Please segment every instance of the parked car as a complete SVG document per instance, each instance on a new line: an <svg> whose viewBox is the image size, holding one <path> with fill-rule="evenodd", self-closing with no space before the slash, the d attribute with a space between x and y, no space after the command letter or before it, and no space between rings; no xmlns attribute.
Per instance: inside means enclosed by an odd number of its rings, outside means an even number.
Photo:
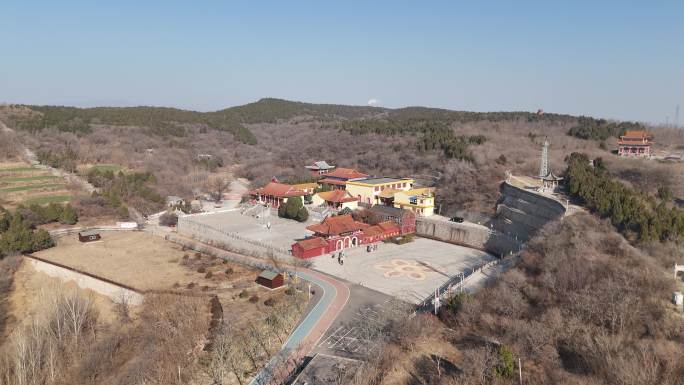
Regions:
<svg viewBox="0 0 684 385"><path fill-rule="evenodd" d="M464 218L456 216L449 219L451 220L449 221L453 222L460 223L464 222Z"/></svg>

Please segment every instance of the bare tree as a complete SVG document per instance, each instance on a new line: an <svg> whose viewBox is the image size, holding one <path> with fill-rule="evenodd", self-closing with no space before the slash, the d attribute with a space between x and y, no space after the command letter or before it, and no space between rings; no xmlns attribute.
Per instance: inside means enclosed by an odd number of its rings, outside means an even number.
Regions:
<svg viewBox="0 0 684 385"><path fill-rule="evenodd" d="M230 179L224 176L217 176L210 179L207 184L207 188L209 189L211 195L216 202L220 202L223 198L223 194L227 191L230 185L231 181Z"/></svg>

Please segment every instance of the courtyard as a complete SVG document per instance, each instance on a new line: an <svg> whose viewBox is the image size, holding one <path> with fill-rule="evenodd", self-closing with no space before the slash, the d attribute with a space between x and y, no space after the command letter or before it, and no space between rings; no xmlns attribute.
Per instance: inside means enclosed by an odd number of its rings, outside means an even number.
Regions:
<svg viewBox="0 0 684 385"><path fill-rule="evenodd" d="M242 214L240 210L234 209L225 211L196 215L191 215L190 221L201 224L227 232L237 234L242 237L255 241L267 243L275 247L289 250L296 239L301 239L313 233L306 230L306 226L317 222L310 220L303 223L288 219L279 218L275 209L267 210L253 211Z"/></svg>
<svg viewBox="0 0 684 385"><path fill-rule="evenodd" d="M469 272L474 268L496 258L486 252L438 241L418 237L412 242L401 245L381 243L376 251L367 252L365 247L345 250L344 264L339 264L337 259L326 255L312 259L314 269L398 298L411 303L420 303L438 288L459 274Z"/></svg>
<svg viewBox="0 0 684 385"><path fill-rule="evenodd" d="M413 242L400 245L389 243L380 243L375 251L367 252L365 247L352 248L345 250L344 264L339 264L337 258L332 258L330 254L308 259L312 264L312 268L322 272L408 302L418 304L432 294L435 290L449 281L458 282L457 276L461 273L470 273L472 269L497 258L488 253L478 250L424 238L416 237ZM193 216L191 221L236 234L241 237L289 250L294 241L313 234L305 228L314 221L300 223L293 220L279 218L275 211L243 214L238 210Z"/></svg>

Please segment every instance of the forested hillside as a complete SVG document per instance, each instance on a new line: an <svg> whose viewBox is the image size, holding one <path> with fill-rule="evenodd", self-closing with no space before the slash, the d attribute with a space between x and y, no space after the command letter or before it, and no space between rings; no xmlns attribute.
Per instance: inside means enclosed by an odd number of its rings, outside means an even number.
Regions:
<svg viewBox="0 0 684 385"><path fill-rule="evenodd" d="M442 214L492 213L498 193L497 187L507 170L517 174L536 175L541 144L547 137L551 144L551 167L558 172L562 170L564 158L574 151L583 151L590 157L602 156L617 177L651 194L663 186L671 190L675 198L684 196L684 179L675 177L683 172L672 165L621 160L611 154L616 142L609 139L627 129L640 128L640 124L548 113L512 112L470 112L420 107L394 109L294 102L277 99L262 99L257 102L213 112L200 112L161 107L89 108L34 106L12 106L0 108L0 119L16 130L22 140L52 164L69 155L66 164L114 163L135 171L150 172L155 176L155 189L159 194L188 196L199 189L215 169L198 160L198 154L209 154L237 176L244 176L257 185L275 176L300 177L305 173L303 165L316 160L324 160L342 167L356 167L374 175L412 176L439 188L438 201ZM666 134L669 144L684 143L684 139L662 130L656 132L656 141Z"/></svg>

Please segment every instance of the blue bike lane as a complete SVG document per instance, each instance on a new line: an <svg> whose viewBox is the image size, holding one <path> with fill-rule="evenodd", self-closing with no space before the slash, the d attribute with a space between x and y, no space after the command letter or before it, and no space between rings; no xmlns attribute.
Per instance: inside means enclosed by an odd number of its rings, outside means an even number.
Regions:
<svg viewBox="0 0 684 385"><path fill-rule="evenodd" d="M318 287L322 292L322 296L314 306L286 340L281 349L251 381L249 385L265 385L273 378L273 368L292 354L300 347L312 349L320 338L325 333L346 303L349 297L349 289L342 283L324 275L311 271L297 271L295 274L302 279Z"/></svg>

